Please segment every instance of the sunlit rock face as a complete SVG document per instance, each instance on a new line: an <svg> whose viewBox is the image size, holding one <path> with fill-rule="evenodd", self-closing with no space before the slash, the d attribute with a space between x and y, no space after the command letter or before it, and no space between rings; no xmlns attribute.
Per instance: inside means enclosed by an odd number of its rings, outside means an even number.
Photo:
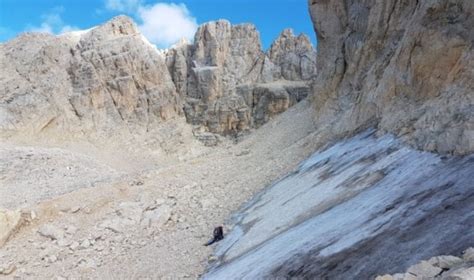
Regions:
<svg viewBox="0 0 474 280"><path fill-rule="evenodd" d="M472 245L474 234L471 229L474 225L474 172L474 156L457 156L445 157L412 149L390 135L375 138L374 131L368 131L316 152L294 172L276 182L254 198L234 215L232 229L217 248L218 261L212 265L204 279L285 279L293 277L305 279L371 279L380 274L404 271L410 266L422 260L438 255L457 254Z"/></svg>
<svg viewBox="0 0 474 280"><path fill-rule="evenodd" d="M1 133L14 134L19 132L32 135L48 132L87 135L92 133L108 135L122 131L126 133L145 133L163 121L179 116L185 116L187 121L195 126L195 133L215 133L225 135L235 135L252 127L257 127L288 108L309 94L309 84L316 74L316 53L306 35L294 36L291 30L285 30L272 45L268 53L262 52L259 33L253 24L232 25L226 20L205 23L197 30L193 44L182 41L168 50L160 51L145 39L131 19L125 16L118 16L104 24L85 31L72 32L57 36L47 34L27 33L0 46L0 66L4 69L0 74L0 127ZM254 98L256 104L247 101ZM265 91L254 89L265 87Z"/></svg>
<svg viewBox="0 0 474 280"><path fill-rule="evenodd" d="M468 154L474 150L474 85L473 81L474 57L473 43L474 39L474 2L469 0L399 1L395 0L381 1L372 0L368 1L344 0L329 1L309 0L309 8L318 39L318 74L313 91L319 123L325 124L336 135L347 135L368 124L377 125L380 130L393 133L417 148L442 153Z"/></svg>
<svg viewBox="0 0 474 280"><path fill-rule="evenodd" d="M250 24L231 25L226 19L202 24L196 33L193 45L182 42L171 49L167 55L167 64L177 88L186 99L184 110L188 122L196 126L196 130L227 135L234 135L253 127L257 127L271 118L276 114L284 111L302 98L294 98L295 88L307 96L309 92L309 82L316 76L316 54L308 37L304 35L295 36L290 29L284 30L271 46L267 54L262 49L259 34L254 25ZM265 105L261 106L262 92L254 89L263 87L267 89L263 95ZM300 90L301 86L307 89Z"/></svg>
<svg viewBox="0 0 474 280"><path fill-rule="evenodd" d="M22 133L33 134L56 131L60 134L67 132L84 134L117 132L122 130L135 132L145 131L162 121L182 114L182 99L176 91L163 56L140 34L135 24L129 17L119 16L104 24L87 31L67 33L59 36L44 34L27 33L11 41L0 45L0 65L2 69L0 73L0 129L2 133Z"/></svg>

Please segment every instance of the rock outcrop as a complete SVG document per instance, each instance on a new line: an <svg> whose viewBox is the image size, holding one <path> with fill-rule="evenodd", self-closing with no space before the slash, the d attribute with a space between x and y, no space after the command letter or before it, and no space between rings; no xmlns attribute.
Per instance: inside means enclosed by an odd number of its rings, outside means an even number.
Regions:
<svg viewBox="0 0 474 280"><path fill-rule="evenodd" d="M100 26L84 32L68 33L56 37L48 34L27 33L0 46L0 82L2 86L0 92L0 129L3 134L18 132L33 134L47 130L56 130L62 134L67 131L85 133L99 133L113 131L145 131L154 124L182 113L182 100L177 92L167 69L164 55L159 53L139 32L132 20L124 16L119 16Z"/></svg>
<svg viewBox="0 0 474 280"><path fill-rule="evenodd" d="M9 211L11 210L0 209L0 249L15 232L21 225L22 221L22 216L20 211Z"/></svg>
<svg viewBox="0 0 474 280"><path fill-rule="evenodd" d="M417 148L442 153L468 154L474 150L474 86L473 82L474 56L473 46L474 36L474 2L469 0L401 1L396 0L382 1L355 1L343 0L331 1L309 0L309 8L318 39L318 76L314 84L315 105L321 124L325 124L336 135L351 134L360 127L376 125L381 132L386 131L396 134Z"/></svg>
<svg viewBox="0 0 474 280"><path fill-rule="evenodd" d="M119 16L104 24L86 31L72 32L57 36L47 34L27 33L9 42L0 45L0 66L3 70L0 74L0 130L2 134L11 135L19 132L32 135L47 131L62 134L66 131L81 134L139 133L148 131L162 121L184 114L188 122L195 125L196 136L216 138L213 134L234 135L249 128L258 126L303 98L309 93L309 81L315 76L315 51L306 35L295 36L290 30L285 30L272 46L267 54L262 51L259 34L252 24L231 25L228 21L221 20L204 24L198 29L193 45L183 41L166 51L159 51L143 37L131 19L124 16Z"/></svg>
<svg viewBox="0 0 474 280"><path fill-rule="evenodd" d="M388 274L376 277L375 280L398 280L421 279L431 279L450 280L454 279L459 280L467 280L474 279L474 248L471 247L465 250L464 254L460 257L446 255L433 257L427 261L423 261L410 267L409 268L406 273Z"/></svg>
<svg viewBox="0 0 474 280"><path fill-rule="evenodd" d="M307 36L303 35L295 36L290 29L283 31L267 53L262 52L259 33L252 24L231 25L226 19L203 24L197 31L193 44L181 43L167 53L167 64L177 89L186 99L184 109L188 122L196 126L196 132L206 133L210 132L227 135L236 134L251 127L258 127L274 115L283 111L309 94L309 81L315 76L316 54Z"/></svg>

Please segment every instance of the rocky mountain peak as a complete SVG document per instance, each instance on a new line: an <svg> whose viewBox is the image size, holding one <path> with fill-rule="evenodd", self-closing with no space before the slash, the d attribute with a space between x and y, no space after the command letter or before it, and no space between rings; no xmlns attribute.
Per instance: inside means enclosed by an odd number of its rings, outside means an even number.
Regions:
<svg viewBox="0 0 474 280"><path fill-rule="evenodd" d="M104 24L94 29L96 32L100 31L104 33L108 33L110 35L135 35L139 33L138 27L133 20L129 17L125 15L120 15L113 18Z"/></svg>
<svg viewBox="0 0 474 280"><path fill-rule="evenodd" d="M107 42L118 39L129 40L125 38L134 37L143 37L139 31L137 26L134 22L130 17L124 15L120 15L113 18L107 22L91 29L80 36L81 40L80 43L83 47L88 46L93 48L95 43Z"/></svg>
<svg viewBox="0 0 474 280"><path fill-rule="evenodd" d="M2 62L7 65L1 75L8 75L8 80L15 79L9 84L23 84L35 89L29 102L50 109L20 112L20 102L15 90L8 87L6 96L12 96L6 115L19 122L13 126L7 121L2 121L0 125L23 129L32 115L34 120L27 130L44 131L54 128L72 128L81 130L87 134L92 131L100 132L109 131L121 126L125 130L146 131L156 122L181 114L183 106L186 118L199 132L236 135L242 131L262 124L304 98L309 93L309 81L315 74L315 52L312 46L288 30L273 44L271 56L263 52L259 33L254 25L248 23L233 25L228 20L219 20L206 23L199 27L191 44L183 40L166 51L157 50L139 31L132 19L126 16L118 16L105 23L88 30L71 32L59 36L45 35L33 35L8 42L2 50L9 57ZM20 56L28 68L20 69L21 75L36 77L39 71L48 77L20 82L21 78L14 66ZM22 43L27 44L29 48L18 48Z"/></svg>
<svg viewBox="0 0 474 280"><path fill-rule="evenodd" d="M282 112L305 97L309 91L308 81L315 75L315 51L306 36L295 37L290 30L284 32L281 39L273 45L273 58L262 50L260 35L254 24L247 23L235 25L226 20L219 20L202 24L197 31L192 45L178 46L167 53L167 64L178 92L185 97L185 113L188 121L200 131L222 134L231 134L235 135L252 127L261 125L277 114Z"/></svg>

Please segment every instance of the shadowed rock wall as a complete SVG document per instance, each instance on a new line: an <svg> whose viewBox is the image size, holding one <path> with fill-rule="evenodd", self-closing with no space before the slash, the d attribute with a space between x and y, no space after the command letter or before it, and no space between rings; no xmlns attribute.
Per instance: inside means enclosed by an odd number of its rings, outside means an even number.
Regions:
<svg viewBox="0 0 474 280"><path fill-rule="evenodd" d="M444 153L468 154L474 150L474 53L473 49L474 35L474 2L469 0L435 0L431 1L397 0L378 1L374 0L309 0L310 13L318 38L318 75L313 87L314 102L321 124L326 124L335 136L349 134L361 127L375 124L382 132L387 131L395 134L419 149Z"/></svg>

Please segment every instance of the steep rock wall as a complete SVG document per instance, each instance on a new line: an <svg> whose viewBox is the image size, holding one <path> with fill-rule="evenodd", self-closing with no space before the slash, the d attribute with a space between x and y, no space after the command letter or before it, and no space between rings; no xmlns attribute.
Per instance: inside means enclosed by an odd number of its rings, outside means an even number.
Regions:
<svg viewBox="0 0 474 280"><path fill-rule="evenodd" d="M266 53L262 51L259 34L254 25L248 24L232 25L225 19L204 24L197 30L193 44L182 42L167 52L167 64L177 89L186 99L184 110L188 122L194 125L196 133L202 132L229 135L234 135L244 130L261 125L274 115L285 110L299 100L300 92L309 93L309 81L316 75L316 54L308 37L304 35L295 36L290 29L284 30L271 46L270 50ZM299 92L298 98L293 92ZM273 111L271 107L279 107ZM258 90L265 87L266 91ZM302 86L307 89L301 91ZM263 101L266 105L260 106Z"/></svg>
<svg viewBox="0 0 474 280"><path fill-rule="evenodd" d="M182 99L177 92L167 69L164 56L143 38L136 26L128 17L119 16L104 24L86 32L72 33L59 36L44 34L27 33L0 46L0 65L3 69L0 73L0 129L3 134L25 133L32 134L48 131L79 133L83 134L125 131L145 131L160 121L182 114Z"/></svg>
<svg viewBox="0 0 474 280"><path fill-rule="evenodd" d="M309 81L315 76L315 51L306 35L295 36L291 30L285 30L272 45L268 53L262 52L259 33L252 24L231 25L227 20L221 20L204 24L197 30L193 45L182 41L167 51L158 50L143 37L131 19L125 16L119 16L102 25L85 31L66 33L57 37L48 34L28 33L4 44L0 44L0 65L3 70L0 74L0 133L4 135L56 133L56 136L69 135L106 135L122 133L127 135L147 132L163 121L181 115L194 126L195 135L209 143L215 144L218 137L214 134L235 135L252 127L257 127L302 99L309 94Z"/></svg>
<svg viewBox="0 0 474 280"><path fill-rule="evenodd" d="M318 38L318 76L314 84L314 101L321 125L325 123L334 135L350 134L362 126L375 125L382 131L393 133L420 149L442 153L468 154L474 150L474 53L473 48L474 2L467 0L436 0L430 1L390 0L386 1L364 0L309 0L309 9Z"/></svg>

